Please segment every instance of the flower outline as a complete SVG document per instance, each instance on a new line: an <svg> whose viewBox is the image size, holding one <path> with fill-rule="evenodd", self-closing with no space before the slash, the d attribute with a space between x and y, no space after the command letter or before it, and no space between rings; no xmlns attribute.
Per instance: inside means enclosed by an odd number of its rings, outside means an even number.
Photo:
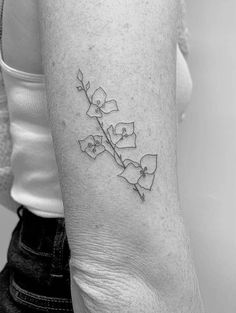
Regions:
<svg viewBox="0 0 236 313"><path fill-rule="evenodd" d="M118 176L123 178L129 183L134 185L137 184L144 189L151 191L154 182L156 169L157 169L157 155L147 154L141 158L140 163L135 162L131 160L127 159L124 162L125 168L122 173L121 172Z"/></svg>
<svg viewBox="0 0 236 313"><path fill-rule="evenodd" d="M136 148L136 137L134 125L134 122L129 122L127 123L121 122L117 124L116 123L115 127L111 124L107 130L107 131L112 142L116 147L120 149L129 148Z"/></svg>
<svg viewBox="0 0 236 313"><path fill-rule="evenodd" d="M95 90L91 98L90 104L89 108L86 113L89 117L95 117L100 118L104 115L102 114L107 114L112 112L114 111L118 111L117 101L113 99L107 101L107 95L103 88L101 87L99 87L99 88Z"/></svg>
<svg viewBox="0 0 236 313"><path fill-rule="evenodd" d="M78 140L78 142L80 146L81 151L87 153L87 155L94 159L96 159L97 156L102 153L106 150L102 142L102 136L97 135L91 136L93 135L89 135L89 136L82 140Z"/></svg>

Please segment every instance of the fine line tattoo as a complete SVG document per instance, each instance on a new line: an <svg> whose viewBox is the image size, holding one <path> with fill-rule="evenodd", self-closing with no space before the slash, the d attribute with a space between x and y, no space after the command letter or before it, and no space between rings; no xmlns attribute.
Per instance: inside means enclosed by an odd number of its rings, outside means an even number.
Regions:
<svg viewBox="0 0 236 313"><path fill-rule="evenodd" d="M135 122L120 122L115 125L111 125L106 129L102 120L104 114L108 114L119 111L117 101L113 99L109 100L108 101L106 91L101 87L95 90L91 97L89 96L88 91L90 88L90 82L84 83L84 76L81 70L78 70L77 79L79 82L79 86L77 86L77 90L84 93L88 102L88 109L86 113L88 117L95 119L100 129L100 134L88 135L86 138L78 140L78 143L82 152L86 153L91 159L95 160L97 156L105 152L109 153L115 162L122 170L118 175L118 176L123 178L128 184L132 186L134 191L138 194L141 200L145 202L145 195L143 190L147 190L151 191L154 182L157 165L157 154L145 154L139 162L128 159L123 160L121 152L124 149L135 149L137 136L135 132Z"/></svg>

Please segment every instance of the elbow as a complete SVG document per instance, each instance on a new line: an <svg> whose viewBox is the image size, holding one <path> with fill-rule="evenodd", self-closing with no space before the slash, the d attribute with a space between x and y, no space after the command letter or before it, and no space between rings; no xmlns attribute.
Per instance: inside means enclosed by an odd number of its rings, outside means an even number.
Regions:
<svg viewBox="0 0 236 313"><path fill-rule="evenodd" d="M153 290L139 277L132 273L125 273L120 269L109 268L106 266L102 266L95 264L86 265L87 270L80 264L72 259L70 263L71 273L71 283L73 304L76 313L84 312L89 313L117 313L122 312L139 313L143 312L148 313L166 312L166 307L164 302L159 297L157 293Z"/></svg>

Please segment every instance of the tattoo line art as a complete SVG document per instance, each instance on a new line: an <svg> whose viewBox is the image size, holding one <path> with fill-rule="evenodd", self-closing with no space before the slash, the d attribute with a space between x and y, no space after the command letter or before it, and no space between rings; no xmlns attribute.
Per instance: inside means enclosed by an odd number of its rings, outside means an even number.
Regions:
<svg viewBox="0 0 236 313"><path fill-rule="evenodd" d="M84 92L85 95L88 102L88 109L86 113L89 118L95 119L99 127L101 134L89 135L86 138L78 140L78 143L82 152L87 154L91 159L95 160L97 156L107 151L112 157L115 162L122 170L122 172L118 174L118 177L122 177L128 184L132 186L134 191L138 194L141 200L145 202L145 194L143 193L143 189L151 192L154 181L157 168L157 154L145 154L138 162L128 159L123 160L120 150L127 149L135 149L137 136L135 132L135 122L120 122L115 125L111 125L105 130L102 120L104 114L108 114L119 111L118 105L116 99L107 99L107 94L102 87L97 88L90 98L88 91L90 88L90 82L84 83L84 76L81 70L78 70L77 79L80 85L76 87L79 92Z"/></svg>

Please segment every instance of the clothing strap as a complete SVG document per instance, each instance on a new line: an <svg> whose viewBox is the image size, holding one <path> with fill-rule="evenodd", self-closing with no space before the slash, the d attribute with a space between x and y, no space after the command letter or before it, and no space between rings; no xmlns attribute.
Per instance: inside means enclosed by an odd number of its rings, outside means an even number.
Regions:
<svg viewBox="0 0 236 313"><path fill-rule="evenodd" d="M0 11L1 9L0 14L0 42L2 38L2 33L3 19L3 14L4 0L1 0L1 4Z"/></svg>
<svg viewBox="0 0 236 313"><path fill-rule="evenodd" d="M1 4L0 5L0 11L1 9L0 14L0 53L2 56L2 41L3 25L3 12L4 4L4 0L0 0Z"/></svg>

